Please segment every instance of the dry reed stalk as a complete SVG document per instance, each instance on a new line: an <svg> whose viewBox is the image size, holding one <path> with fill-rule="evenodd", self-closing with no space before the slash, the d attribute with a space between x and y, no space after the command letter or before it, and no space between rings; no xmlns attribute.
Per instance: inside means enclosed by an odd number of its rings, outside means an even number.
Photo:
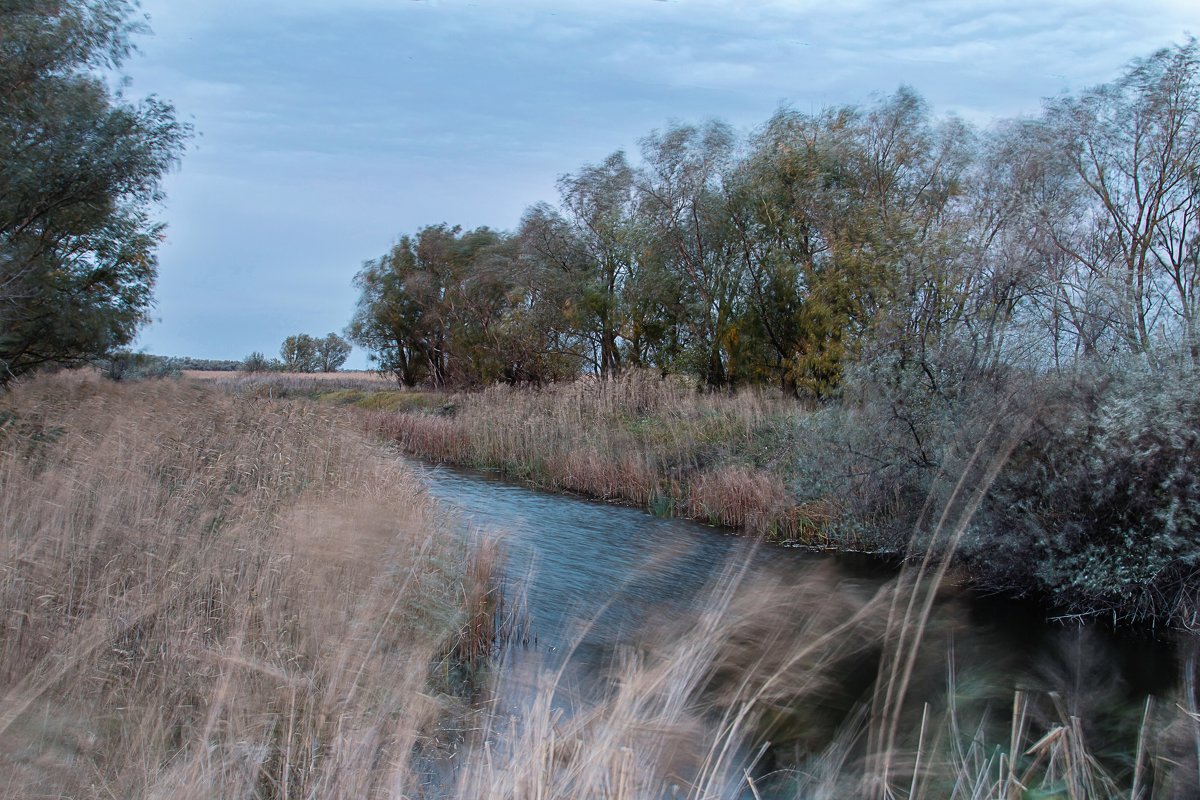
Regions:
<svg viewBox="0 0 1200 800"><path fill-rule="evenodd" d="M702 473L691 482L687 507L689 516L714 521L733 528L743 528L753 533L764 534L776 532L796 505L793 497L781 479L769 473L740 466L725 466Z"/></svg>
<svg viewBox="0 0 1200 800"><path fill-rule="evenodd" d="M846 674L855 664L878 659L894 592L908 593L904 582L888 583L874 593L841 581L837 572L819 568L805 575L747 574L744 564L730 565L702 603L687 616L649 629L640 641L616 650L607 691L598 699L585 700L572 694L563 669L542 672L531 700L517 715L500 718L479 748L466 756L454 796L501 798L601 798L621 800L650 797L712 798L738 796L828 798L859 797L879 784L872 744L888 732L865 701L840 718L823 717L821 709L845 689ZM901 718L906 734L896 738L889 762L889 796L914 800L1007 800L1030 797L1092 798L1181 798L1193 795L1194 783L1186 783L1190 762L1173 763L1152 753L1167 730L1145 711L1137 744L1137 760L1155 761L1155 779L1139 771L1123 787L1088 748L1082 720L1064 713L1044 727L1033 722L1030 692L1015 693L1008 734L958 706L959 693L952 666L944 696L927 697ZM949 600L933 613L950 616L949 630L962 626L967 609ZM873 681L891 681L887 653ZM775 772L760 769L769 745ZM926 647L949 647L948 642L932 642L927 634ZM791 767L777 759L791 748Z"/></svg>
<svg viewBox="0 0 1200 800"><path fill-rule="evenodd" d="M255 797L357 797L401 794L420 789L411 757L442 713L430 668L469 627L463 599L487 581L485 563L470 568L467 543L441 533L453 525L420 491L409 472L376 454L343 415L311 406L264 402L167 382L122 387L63 375L21 385L0 401L0 636L0 796Z"/></svg>
<svg viewBox="0 0 1200 800"><path fill-rule="evenodd" d="M436 532L448 525L404 471L375 457L340 415L308 406L267 403L167 384L125 388L59 377L22 386L0 403L0 593L6 613L0 631L1 796L256 797L403 797L423 794L411 755L432 748L424 734L440 714L428 664L450 646L477 660L492 649L497 631L488 567L498 555L486 550L474 564ZM564 673L547 673L522 719L497 728L478 748L458 754L464 763L452 791L461 797L566 798L720 797L769 789L754 767L762 738L810 752L805 768L780 785L800 797L852 797L876 772L862 741L884 742L904 722L899 701L889 721L854 712L834 731L803 715L837 689L847 662L869 656L890 623L888 608L916 608L904 624L929 624L932 594L906 580L873 596L839 582L832 571L797 576L747 575L744 565L732 565L689 620L648 633L647 644L622 650L607 696L567 717L554 704ZM1009 799L1031 789L1059 790L1067 797L1118 797L1118 788L1087 748L1081 722L1065 714L1048 730L1033 730L1026 693L1015 697L1007 754L989 743L983 725L963 729L952 689L945 719L923 709L910 752L899 735L890 740L888 782L896 796ZM1178 719L1175 749L1154 731L1149 709L1143 719L1144 760L1175 779L1145 778L1148 796L1185 797L1194 763L1183 756L1199 715ZM879 683L912 682L905 652L885 658ZM634 386L619 402L655 402L654 390ZM1188 682L1180 707L1194 710L1194 687Z"/></svg>
<svg viewBox="0 0 1200 800"><path fill-rule="evenodd" d="M733 395L699 393L687 384L633 371L614 381L585 378L540 389L495 386L478 393L447 395L445 406L454 412L447 416L415 411L373 414L367 422L369 429L400 444L405 450L425 458L464 465L497 468L542 487L646 507L654 504L679 514L777 538L810 542L821 541L823 529L836 519L826 504L798 505L781 477L765 468L729 462L735 452L757 452L756 436L769 424L804 412L795 402L764 390L746 390Z"/></svg>

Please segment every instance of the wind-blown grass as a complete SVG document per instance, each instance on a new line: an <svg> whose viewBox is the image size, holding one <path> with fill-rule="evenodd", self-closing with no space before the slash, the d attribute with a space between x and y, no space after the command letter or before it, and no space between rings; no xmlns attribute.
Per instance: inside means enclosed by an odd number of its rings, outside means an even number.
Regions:
<svg viewBox="0 0 1200 800"><path fill-rule="evenodd" d="M1192 798L1200 784L1196 755L1200 733L1194 695L1194 664L1189 667L1183 689L1173 696L1146 699L1141 711L1110 741L1111 708L1087 708L1078 698L1094 690L1074 676L1048 676L1029 686L980 688L979 660L954 653L955 632L966 624L965 613L951 599L937 603L921 638L926 663L901 685L896 671L906 669L905 642L913 643L918 622L909 619L907 630L889 623L890 610L938 589L931 579L898 580L871 594L839 584L836 573L820 570L786 578L750 574L732 565L693 614L658 625L615 651L605 690L599 698L580 698L562 669L542 673L525 707L499 715L486 741L464 757L456 797L625 799L656 797L888 798L978 800Z"/></svg>
<svg viewBox="0 0 1200 800"><path fill-rule="evenodd" d="M492 654L490 551L470 550L404 469L378 453L339 409L226 394L179 382L119 386L70 376L37 380L0 400L0 797L62 796L314 798L319 797L608 798L761 796L819 798L1186 798L1200 786L1196 643L1183 645L1184 682L1176 695L1148 700L1135 721L1101 746L1105 712L1080 701L1080 683L1050 681L980 694L971 673L913 667L918 649L958 664L953 648L963 629L945 560L913 561L898 578L875 593L819 570L785 577L731 565L701 603L683 618L661 620L616 649L605 684L565 714L560 699L572 690L561 671L546 671L520 709L498 708L479 734L451 723L462 707L446 697L468 668ZM981 446L949 496L948 513L924 526L920 542L951 552L1009 442L1002 431Z"/></svg>
<svg viewBox="0 0 1200 800"><path fill-rule="evenodd" d="M261 402L178 383L156 382L124 387L71 376L37 380L0 399L0 671L0 796L229 797L361 797L407 793L420 787L412 753L427 748L447 706L435 698L446 689L450 653L479 647L455 637L478 627L466 613L484 580L467 568L469 550L406 470L379 456L339 413L316 406Z"/></svg>

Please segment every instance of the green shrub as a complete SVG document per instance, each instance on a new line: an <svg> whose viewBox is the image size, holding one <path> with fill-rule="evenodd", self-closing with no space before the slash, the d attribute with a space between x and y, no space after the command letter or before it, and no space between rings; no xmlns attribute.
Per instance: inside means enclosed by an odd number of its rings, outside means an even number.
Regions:
<svg viewBox="0 0 1200 800"><path fill-rule="evenodd" d="M154 378L177 377L182 369L176 359L128 351L116 351L98 362L98 366L104 376L115 381L133 381Z"/></svg>
<svg viewBox="0 0 1200 800"><path fill-rule="evenodd" d="M982 578L992 587L1046 595L1070 613L1110 615L1121 621L1178 618L1194 601L1200 552L1197 522L1200 517L1200 380L1195 367L1166 368L1138 359L1107 370L1084 372L1046 383L1047 406L1002 472L982 513L977 516L968 544L970 556Z"/></svg>
<svg viewBox="0 0 1200 800"><path fill-rule="evenodd" d="M247 356L241 363L241 370L248 373L257 373L271 371L275 368L272 362L261 351L254 351Z"/></svg>

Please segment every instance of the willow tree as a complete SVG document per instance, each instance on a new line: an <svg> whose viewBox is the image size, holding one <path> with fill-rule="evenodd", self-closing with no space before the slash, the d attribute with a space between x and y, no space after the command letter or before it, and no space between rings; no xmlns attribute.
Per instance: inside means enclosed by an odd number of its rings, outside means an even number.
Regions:
<svg viewBox="0 0 1200 800"><path fill-rule="evenodd" d="M189 128L176 120L172 106L152 97L132 102L112 91L102 75L120 69L132 51L131 37L142 29L131 20L135 4L118 0L10 0L0 5L0 385L25 372L50 363L82 363L129 343L147 317L156 275L156 250L163 228L151 218L151 209L160 198L161 179L180 156Z"/></svg>
<svg viewBox="0 0 1200 800"><path fill-rule="evenodd" d="M443 224L424 227L413 236L403 236L385 256L365 263L354 281L361 292L356 313L347 331L351 340L365 348L382 369L406 385L428 384L437 387L470 387L498 382L539 382L577 371L576 353L563 347L551 301L545 295L544 282L538 272L523 260L515 238L484 227L469 231Z"/></svg>
<svg viewBox="0 0 1200 800"><path fill-rule="evenodd" d="M414 236L403 236L389 252L379 259L367 262L355 278L361 293L357 312L348 330L352 340L365 347L379 363L382 370L393 374L409 387L425 380L436 386L446 386L450 366L452 329L457 303L457 295L464 283L471 250L462 246L461 228L439 225L423 228ZM475 233L476 241L486 238L493 241L494 235L484 229Z"/></svg>
<svg viewBox="0 0 1200 800"><path fill-rule="evenodd" d="M739 315L743 296L743 272L729 212L729 180L736 166L734 133L725 123L711 122L701 126L674 125L664 131L652 133L641 141L643 162L637 179L644 214L652 233L647 258L658 262L682 292L683 358L705 386L712 388L727 386L736 380L740 347Z"/></svg>
<svg viewBox="0 0 1200 800"><path fill-rule="evenodd" d="M970 132L954 119L934 123L923 100L911 89L904 88L868 107L845 106L810 114L781 109L761 130L741 167L732 217L744 268L748 327L762 343L763 370L787 388L820 396L836 392L848 361L887 353L901 361L924 362L962 313L962 292L968 277L959 269L963 235L957 206L973 151Z"/></svg>
<svg viewBox="0 0 1200 800"><path fill-rule="evenodd" d="M1160 339L1185 341L1192 360L1200 361L1200 46L1191 38L1185 44L1160 50L1148 58L1135 61L1117 81L1050 103L1040 123L1045 158L1065 168L1073 201L1064 214L1043 217L1043 228L1056 247L1077 270L1075 280L1081 285L1091 282L1105 299L1095 310L1110 315L1110 325L1127 349L1149 353Z"/></svg>
<svg viewBox="0 0 1200 800"><path fill-rule="evenodd" d="M542 203L531 208L523 218L521 238L528 253L544 265L547 279L557 284L567 300L564 309L565 319L580 339L587 343L592 369L601 376L617 375L622 365L622 338L629 335L629 315L624 303L626 287L634 282L639 266L641 236L633 171L622 151L616 151L599 164L587 165L575 173L562 175L557 183L561 202L558 209Z"/></svg>

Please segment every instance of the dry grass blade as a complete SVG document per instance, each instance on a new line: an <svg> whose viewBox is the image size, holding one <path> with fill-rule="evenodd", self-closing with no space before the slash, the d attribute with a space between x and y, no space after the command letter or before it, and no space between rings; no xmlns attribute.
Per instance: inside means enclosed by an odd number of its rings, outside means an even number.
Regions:
<svg viewBox="0 0 1200 800"><path fill-rule="evenodd" d="M467 609L487 579L480 564L468 578L471 548L402 466L382 457L342 414L314 406L266 402L171 382L120 386L67 375L28 383L0 400L7 423L0 435L0 600L7 613L0 623L0 769L7 777L0 796L82 796L100 792L121 797L359 797L419 789L420 777L411 754L432 748L430 735L446 707L436 698L450 688L431 667L470 633Z"/></svg>

